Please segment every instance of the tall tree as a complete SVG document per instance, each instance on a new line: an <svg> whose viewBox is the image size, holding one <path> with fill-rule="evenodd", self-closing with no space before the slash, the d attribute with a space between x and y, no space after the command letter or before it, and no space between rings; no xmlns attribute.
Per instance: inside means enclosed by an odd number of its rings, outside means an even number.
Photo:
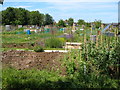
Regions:
<svg viewBox="0 0 120 90"><path fill-rule="evenodd" d="M96 28L97 28L101 27L102 21L100 20L96 20L94 21L95 27Z"/></svg>
<svg viewBox="0 0 120 90"><path fill-rule="evenodd" d="M39 12L37 11L31 11L30 14L30 24L33 25L39 24Z"/></svg>
<svg viewBox="0 0 120 90"><path fill-rule="evenodd" d="M8 25L27 25L31 24L36 25L42 25L44 21L44 14L42 14L38 11L33 11L31 12L23 8L18 8L8 7L6 10L2 11L2 21L3 23L1 24Z"/></svg>
<svg viewBox="0 0 120 90"><path fill-rule="evenodd" d="M5 24L10 25L11 24L15 24L15 21L16 17L15 16L16 12L14 8L10 7L9 6L6 10L2 11L2 23Z"/></svg>
<svg viewBox="0 0 120 90"><path fill-rule="evenodd" d="M12 25L19 25L17 24L25 25L29 24L29 11L24 9L25 8L18 8L8 7L6 10L2 11L2 20L4 25L8 24L9 26L9 24Z"/></svg>
<svg viewBox="0 0 120 90"><path fill-rule="evenodd" d="M69 18L68 21L67 21L69 26L72 26L74 22L74 19L73 18Z"/></svg>
<svg viewBox="0 0 120 90"><path fill-rule="evenodd" d="M66 27L66 26L65 22L61 19L61 21L60 19L57 25L62 27Z"/></svg>
<svg viewBox="0 0 120 90"><path fill-rule="evenodd" d="M23 8L19 8L17 14L18 21L20 21L20 24L24 25L28 25L29 24L30 16L30 12L27 10Z"/></svg>
<svg viewBox="0 0 120 90"><path fill-rule="evenodd" d="M54 21L52 17L53 16L51 16L48 14L46 14L45 17L44 25L49 25L54 23Z"/></svg>
<svg viewBox="0 0 120 90"><path fill-rule="evenodd" d="M77 23L79 24L77 25L85 25L85 21L81 19L79 19Z"/></svg>
<svg viewBox="0 0 120 90"><path fill-rule="evenodd" d="M91 23L87 22L85 23L86 27L91 27Z"/></svg>

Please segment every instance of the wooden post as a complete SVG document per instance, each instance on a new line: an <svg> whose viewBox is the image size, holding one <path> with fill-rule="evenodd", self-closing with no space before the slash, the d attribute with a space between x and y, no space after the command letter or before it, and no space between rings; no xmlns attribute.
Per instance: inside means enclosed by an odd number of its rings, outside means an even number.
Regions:
<svg viewBox="0 0 120 90"><path fill-rule="evenodd" d="M100 32L100 36L101 46L103 49L103 39L102 32ZM101 29L103 30L104 29L104 25L102 23L101 25Z"/></svg>
<svg viewBox="0 0 120 90"><path fill-rule="evenodd" d="M115 29L115 46L116 48L117 40L117 34L116 36L117 32L117 29Z"/></svg>
<svg viewBox="0 0 120 90"><path fill-rule="evenodd" d="M100 36L101 46L103 46L102 43L102 33Z"/></svg>
<svg viewBox="0 0 120 90"><path fill-rule="evenodd" d="M118 29L116 29L116 34L118 35ZM118 41L118 36L117 37L117 43Z"/></svg>
<svg viewBox="0 0 120 90"><path fill-rule="evenodd" d="M86 49L86 34L84 34L84 45Z"/></svg>
<svg viewBox="0 0 120 90"><path fill-rule="evenodd" d="M92 49L92 40L91 40L90 41L90 53ZM92 22L91 24L91 28L90 39L91 39L92 32Z"/></svg>
<svg viewBox="0 0 120 90"><path fill-rule="evenodd" d="M82 60L81 53L81 49L80 52L80 62Z"/></svg>
<svg viewBox="0 0 120 90"><path fill-rule="evenodd" d="M87 51L86 43L87 45L86 40L86 33L84 36L84 44L85 50L84 48L85 53L85 55ZM87 62L87 57L88 59L87 55L86 55L85 56Z"/></svg>
<svg viewBox="0 0 120 90"><path fill-rule="evenodd" d="M96 33L96 46L98 49L98 35ZM97 31L96 30L96 32L97 32Z"/></svg>
<svg viewBox="0 0 120 90"><path fill-rule="evenodd" d="M91 36L92 34L92 22L91 24Z"/></svg>
<svg viewBox="0 0 120 90"><path fill-rule="evenodd" d="M85 58L87 62L86 51L86 32L84 35L84 46ZM86 66L84 65L83 69L84 67L84 75L86 75Z"/></svg>
<svg viewBox="0 0 120 90"><path fill-rule="evenodd" d="M117 36L116 38L117 30L115 28L115 46L116 48L117 40Z"/></svg>

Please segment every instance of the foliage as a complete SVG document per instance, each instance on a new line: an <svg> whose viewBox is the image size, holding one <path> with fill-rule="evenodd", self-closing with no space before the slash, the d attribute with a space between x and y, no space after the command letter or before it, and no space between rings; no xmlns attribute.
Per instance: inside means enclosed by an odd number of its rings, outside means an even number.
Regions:
<svg viewBox="0 0 120 90"><path fill-rule="evenodd" d="M96 20L95 22L94 20L95 28L97 28L101 27L102 21L100 20Z"/></svg>
<svg viewBox="0 0 120 90"><path fill-rule="evenodd" d="M86 24L86 27L91 27L91 23L86 22L85 26Z"/></svg>
<svg viewBox="0 0 120 90"><path fill-rule="evenodd" d="M82 71L79 71L79 73L73 73L75 74L66 76L65 77L60 75L56 72L50 71L52 72L50 72L46 70L42 70L42 71L34 69L30 70L18 70L10 68L6 68L8 69L3 69L2 73L3 75L2 80L3 84L2 82L2 88L5 89L14 89L12 88L23 90L23 89L32 90L33 88L36 89L57 88L68 88L66 89L75 88L119 88L118 82L117 80L113 80L108 77L105 75L99 75L101 76L96 75L93 73L88 73L85 75L84 73L80 73Z"/></svg>
<svg viewBox="0 0 120 90"><path fill-rule="evenodd" d="M65 40L61 39L58 38L52 37L50 38L45 41L45 46L51 48L61 48L63 46L64 42L64 41Z"/></svg>
<svg viewBox="0 0 120 90"><path fill-rule="evenodd" d="M51 16L48 14L45 15L41 13L38 11L31 11L31 12L23 8L18 8L8 7L7 9L2 11L2 24L5 25L40 25L38 26L44 25L48 25L53 24L54 20L53 20L52 16Z"/></svg>
<svg viewBox="0 0 120 90"><path fill-rule="evenodd" d="M85 23L85 21L81 19L79 19L77 23L79 24L77 25L84 25Z"/></svg>
<svg viewBox="0 0 120 90"><path fill-rule="evenodd" d="M11 7L8 8L4 11L2 11L2 20L3 18L2 23L5 24L10 25L8 24L13 24L15 19L14 20L15 16L15 9Z"/></svg>
<svg viewBox="0 0 120 90"><path fill-rule="evenodd" d="M3 89L8 89L12 88L10 89L14 88L17 89L17 88L21 90L22 89L27 89L32 90L34 87L34 89L37 88L35 89L42 88L53 88L57 87L57 83L55 87L55 83L51 83L51 82L56 81L58 81L61 77L56 74L58 73L54 72L49 72L45 70L42 71L34 69L32 70L18 70L10 68L7 69L4 69L3 72Z"/></svg>
<svg viewBox="0 0 120 90"><path fill-rule="evenodd" d="M103 74L105 74L109 76L116 77L114 78L118 77L118 72L117 70L111 70L113 69L118 68L119 64L118 62L120 57L119 58L120 52L117 51L120 50L119 44L120 46L119 41L115 47L114 44L115 46L115 41L111 43L111 46L107 46L110 44L105 44L104 48L103 46L96 47L96 44L95 43L87 44L86 46L84 45L83 49L84 47L83 53L82 55L85 60L93 60L94 63L97 69L101 71L100 73ZM89 48L86 48L87 47ZM111 68L112 66L112 69Z"/></svg>
<svg viewBox="0 0 120 90"><path fill-rule="evenodd" d="M44 21L44 17L43 14L42 14L38 11L31 11L30 14L30 25L38 25L38 26L42 25Z"/></svg>
<svg viewBox="0 0 120 90"><path fill-rule="evenodd" d="M53 16L51 16L48 14L46 14L45 17L44 25L49 25L54 23L54 21L52 17Z"/></svg>
<svg viewBox="0 0 120 90"><path fill-rule="evenodd" d="M119 65L118 63L120 56L120 51L119 53L120 47L119 48L120 44L119 42L116 43L113 38L113 42L110 44L110 48L106 48L107 44L108 46L108 42L103 44L105 45L104 46L96 47L96 45L95 43L83 44L82 46L82 50L73 50L65 55L64 59L60 60L64 63L62 65L66 67L66 69L67 75L63 76L62 76L57 73L51 71L51 72L43 70L42 71L38 70L23 70L7 69L3 69L3 78L2 76L3 82L3 89L13 88L26 89L30 89L30 90L35 87L38 88L80 88L116 88L116 89L120 88L119 83L120 83L119 80L115 79L114 77L110 77L111 74L113 74L113 73L109 74L110 72L108 68L108 67L112 65L113 66ZM52 43L55 38L53 39L52 37L51 41Z"/></svg>
<svg viewBox="0 0 120 90"><path fill-rule="evenodd" d="M35 52L44 52L44 51L43 47L39 46L36 46L34 49Z"/></svg>
<svg viewBox="0 0 120 90"><path fill-rule="evenodd" d="M35 33L31 32L32 34L31 35L27 35L26 32L20 31L22 30L18 31L20 30L14 30L16 31L11 31L7 32L9 31L5 32L7 31L3 32L2 33L2 43L26 43L35 42L35 40L38 41L42 39L42 38L46 38L51 37L54 36L49 33L45 33L43 34L39 33ZM18 34L19 33L21 34Z"/></svg>
<svg viewBox="0 0 120 90"><path fill-rule="evenodd" d="M74 22L74 19L73 18L69 18L67 21L69 26L72 26Z"/></svg>
<svg viewBox="0 0 120 90"><path fill-rule="evenodd" d="M24 9L25 8L18 8L8 7L7 9L2 11L2 23L5 25L25 25L29 24L29 18L30 20L29 11Z"/></svg>
<svg viewBox="0 0 120 90"><path fill-rule="evenodd" d="M60 19L57 25L61 27L66 27L66 26L65 22L61 19L61 21Z"/></svg>

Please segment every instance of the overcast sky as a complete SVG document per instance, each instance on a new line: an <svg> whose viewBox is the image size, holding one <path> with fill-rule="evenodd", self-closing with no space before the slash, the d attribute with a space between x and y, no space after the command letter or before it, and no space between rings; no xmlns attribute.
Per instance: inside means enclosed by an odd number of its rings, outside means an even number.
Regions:
<svg viewBox="0 0 120 90"><path fill-rule="evenodd" d="M2 8L4 10L8 7L17 7L17 8L21 7L31 11L36 10L40 11L40 12L45 14L48 13L53 16L54 20L57 21L61 19L67 19L71 17L72 19L73 17L76 22L79 19L83 19L88 22L90 22L96 20L94 19L101 20L105 23L118 22L118 1L120 0L89 0L89 3L88 0L74 0L74 3L73 0L14 0L16 1L12 0L5 0L5 2Z"/></svg>

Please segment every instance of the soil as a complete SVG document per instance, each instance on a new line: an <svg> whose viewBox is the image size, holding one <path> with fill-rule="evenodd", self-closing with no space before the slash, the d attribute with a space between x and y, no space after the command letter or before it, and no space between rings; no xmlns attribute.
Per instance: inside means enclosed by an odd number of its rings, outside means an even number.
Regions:
<svg viewBox="0 0 120 90"><path fill-rule="evenodd" d="M20 70L27 69L37 68L37 69L41 70L45 69L50 70L54 70L56 71L58 69L63 72L60 73L63 75L67 74L66 73L66 68L62 66L61 67L60 57L61 59L64 55L64 53L56 52L39 52L25 51L21 51L9 50L11 51L6 51L2 53L2 59L3 67L6 66L15 67L15 68Z"/></svg>
<svg viewBox="0 0 120 90"><path fill-rule="evenodd" d="M37 46L43 46L44 48L44 45L45 47L44 42L37 42L35 43L3 43L2 46L4 48L33 48Z"/></svg>

